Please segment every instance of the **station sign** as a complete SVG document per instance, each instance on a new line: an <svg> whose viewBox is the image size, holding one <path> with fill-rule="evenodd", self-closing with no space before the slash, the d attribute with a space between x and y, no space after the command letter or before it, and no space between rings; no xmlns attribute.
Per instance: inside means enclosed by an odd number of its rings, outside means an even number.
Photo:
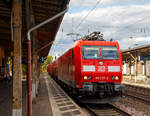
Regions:
<svg viewBox="0 0 150 116"><path fill-rule="evenodd" d="M140 61L150 61L150 56L140 56Z"/></svg>
<svg viewBox="0 0 150 116"><path fill-rule="evenodd" d="M42 57L41 56L38 60L39 63L44 63L44 58Z"/></svg>
<svg viewBox="0 0 150 116"><path fill-rule="evenodd" d="M38 62L40 63L44 63L44 61L45 61L47 57L39 57Z"/></svg>
<svg viewBox="0 0 150 116"><path fill-rule="evenodd" d="M38 60L39 63L45 63L43 62L47 59L44 57L40 57ZM27 64L28 63L27 58L22 58L22 64Z"/></svg>

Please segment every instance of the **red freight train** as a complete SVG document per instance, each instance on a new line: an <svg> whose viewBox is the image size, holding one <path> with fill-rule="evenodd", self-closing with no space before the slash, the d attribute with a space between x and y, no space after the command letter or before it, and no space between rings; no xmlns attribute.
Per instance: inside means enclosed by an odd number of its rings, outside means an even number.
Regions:
<svg viewBox="0 0 150 116"><path fill-rule="evenodd" d="M122 56L119 47L118 42L114 42L110 41L111 42L103 41L87 41L79 40L74 43L73 47L61 56L55 61L47 67L47 70L52 77L61 82L74 94L76 95L84 101L82 102L92 102L93 98L99 99L100 103L105 103L109 102L116 101L116 98L120 97L122 93L123 88L122 81Z"/></svg>

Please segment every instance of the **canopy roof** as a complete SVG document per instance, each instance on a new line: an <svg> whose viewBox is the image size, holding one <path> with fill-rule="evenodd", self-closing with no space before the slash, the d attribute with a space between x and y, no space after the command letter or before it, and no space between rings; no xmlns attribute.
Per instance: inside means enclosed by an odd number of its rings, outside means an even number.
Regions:
<svg viewBox="0 0 150 116"><path fill-rule="evenodd" d="M11 31L11 15L12 7L13 0L0 0L0 46L5 48L5 52L6 50L9 54L13 49L13 43ZM69 0L31 0L33 10L33 14L35 19L35 25L36 25L49 18L57 14L66 8L66 6L69 2ZM54 40L60 25L62 20L63 16L61 17L56 19L50 23L47 24L36 31L36 47L37 51L39 49L48 43L53 41ZM22 5L22 35L23 55L26 56L27 50L26 42L27 38L26 34L28 29L27 29L26 10L25 4L25 0L23 0ZM51 45L40 51L41 52L37 55L42 56L46 56L48 53L51 46Z"/></svg>

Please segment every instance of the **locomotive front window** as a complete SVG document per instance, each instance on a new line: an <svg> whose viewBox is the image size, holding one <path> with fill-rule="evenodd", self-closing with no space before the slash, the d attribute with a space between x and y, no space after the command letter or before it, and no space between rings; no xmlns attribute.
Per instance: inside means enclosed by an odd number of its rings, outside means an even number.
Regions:
<svg viewBox="0 0 150 116"><path fill-rule="evenodd" d="M86 59L99 59L100 57L100 50L98 46L82 46L82 50L83 58Z"/></svg>
<svg viewBox="0 0 150 116"><path fill-rule="evenodd" d="M118 59L118 50L116 46L103 46L102 45L101 50L102 59Z"/></svg>
<svg viewBox="0 0 150 116"><path fill-rule="evenodd" d="M118 57L118 50L116 46L82 46L82 53L83 59L118 59L119 55Z"/></svg>

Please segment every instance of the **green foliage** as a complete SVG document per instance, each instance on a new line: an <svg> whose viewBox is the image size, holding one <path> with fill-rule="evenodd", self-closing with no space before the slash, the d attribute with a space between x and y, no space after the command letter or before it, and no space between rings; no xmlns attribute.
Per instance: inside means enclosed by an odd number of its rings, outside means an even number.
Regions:
<svg viewBox="0 0 150 116"><path fill-rule="evenodd" d="M27 76L27 65L26 64L22 64L22 73L24 80Z"/></svg>
<svg viewBox="0 0 150 116"><path fill-rule="evenodd" d="M26 64L22 64L22 71L23 75L26 75L27 71L27 65Z"/></svg>
<svg viewBox="0 0 150 116"><path fill-rule="evenodd" d="M48 55L47 58L41 66L41 70L42 72L46 72L46 70L47 66L51 63L53 58L51 57L53 56Z"/></svg>

